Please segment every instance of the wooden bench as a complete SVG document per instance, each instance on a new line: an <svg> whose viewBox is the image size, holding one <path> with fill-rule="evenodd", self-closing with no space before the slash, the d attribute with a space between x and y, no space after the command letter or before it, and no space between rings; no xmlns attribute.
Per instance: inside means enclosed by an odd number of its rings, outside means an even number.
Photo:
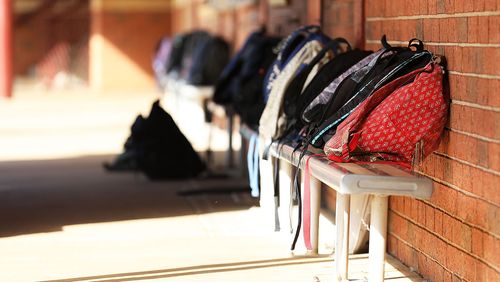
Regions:
<svg viewBox="0 0 500 282"><path fill-rule="evenodd" d="M268 163L273 163L272 158L279 158L280 163L279 174L286 174L285 179L292 179L292 166L303 170L309 157L310 180L311 231L311 242L313 253L318 251L318 241L320 198L320 188L322 183L337 192L336 205L336 230L337 236L335 254L337 279L342 280L348 280L349 228L350 214L350 196L356 194L365 194L372 195L369 237L369 274L368 281L383 281L387 233L388 199L390 195L411 197L421 199L429 199L433 190L433 184L431 180L417 175L398 166L385 164L371 164L335 163L324 157L317 156L307 152L305 157L299 163L300 151L294 152L292 147L288 145L280 145L273 143L270 149L270 159ZM261 166L261 169L272 171L261 171L262 179L261 189L269 189L274 186L271 176L273 167ZM280 201L290 201L290 182L280 180Z"/></svg>

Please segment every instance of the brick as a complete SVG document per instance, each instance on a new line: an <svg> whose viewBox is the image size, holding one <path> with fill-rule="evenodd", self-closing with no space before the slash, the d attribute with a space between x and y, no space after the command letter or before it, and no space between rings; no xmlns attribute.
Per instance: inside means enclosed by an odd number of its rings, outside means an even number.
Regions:
<svg viewBox="0 0 500 282"><path fill-rule="evenodd" d="M455 42L459 42L463 43L468 42L468 33L469 35L468 28L468 19L465 17L461 18L457 18L456 21L456 27L458 34L458 35Z"/></svg>
<svg viewBox="0 0 500 282"><path fill-rule="evenodd" d="M444 279L444 274L445 270L443 267L436 263L433 263L433 269L432 273L431 278L433 281L443 281Z"/></svg>
<svg viewBox="0 0 500 282"><path fill-rule="evenodd" d="M446 267L459 276L463 276L464 272L464 264L463 266L464 253L460 251L456 248L454 246L448 245L447 246L447 250Z"/></svg>
<svg viewBox="0 0 500 282"><path fill-rule="evenodd" d="M445 270L443 274L443 282L452 282L452 274L448 271Z"/></svg>
<svg viewBox="0 0 500 282"><path fill-rule="evenodd" d="M485 184L481 187L481 191L484 198L485 199L492 202L497 205L499 205L500 203L500 196L498 192L498 184L500 180L500 176L496 175L492 176L494 175L489 176L488 174L482 174L489 177L481 179L483 184ZM475 185L474 188L475 188L480 185Z"/></svg>
<svg viewBox="0 0 500 282"><path fill-rule="evenodd" d="M444 12L448 14L453 14L455 11L455 1L453 0L445 0L444 3Z"/></svg>
<svg viewBox="0 0 500 282"><path fill-rule="evenodd" d="M457 22L458 22L457 18L448 18L450 19L446 19L446 24L447 28L446 30L448 34L447 39L448 40L442 42L458 42L458 29Z"/></svg>
<svg viewBox="0 0 500 282"><path fill-rule="evenodd" d="M423 22L423 37L422 37L425 42L434 42L435 40L435 36L432 31L432 20L430 19L424 19Z"/></svg>
<svg viewBox="0 0 500 282"><path fill-rule="evenodd" d="M425 277L429 277L430 273L430 269L427 257L426 258L423 254L419 254L418 257L418 268L421 275L425 278Z"/></svg>
<svg viewBox="0 0 500 282"><path fill-rule="evenodd" d="M490 16L489 19L489 43L493 44L498 43L500 43L500 16Z"/></svg>
<svg viewBox="0 0 500 282"><path fill-rule="evenodd" d="M500 240L486 233L483 234L484 254L484 259L491 264L496 265L500 265Z"/></svg>
<svg viewBox="0 0 500 282"><path fill-rule="evenodd" d="M428 9L428 13L429 15L433 15L437 14L437 0L428 0L427 3L428 3L427 7Z"/></svg>
<svg viewBox="0 0 500 282"><path fill-rule="evenodd" d="M473 222L473 224L485 229L488 230L488 223L486 220L488 217L488 204L485 202L480 200L476 200L475 214L475 218Z"/></svg>
<svg viewBox="0 0 500 282"><path fill-rule="evenodd" d="M488 203L487 220L486 218L488 229L488 230L494 234L500 234L500 208L497 206Z"/></svg>
<svg viewBox="0 0 500 282"><path fill-rule="evenodd" d="M500 152L500 144L490 143L488 143L488 168L489 168L496 171L500 171L500 154L497 153ZM497 200L494 202L499 203Z"/></svg>
<svg viewBox="0 0 500 282"><path fill-rule="evenodd" d="M449 76L450 92L452 100L464 101L486 106L500 106L500 99L496 98L494 94L495 92L494 88L497 84L500 85L496 80L458 75L450 74ZM460 68L456 64L460 62L454 62L458 59L451 59L450 64L456 69ZM461 50L457 48L448 48L450 51L453 50L453 55L457 55L457 52Z"/></svg>
<svg viewBox="0 0 500 282"><path fill-rule="evenodd" d="M446 12L446 10L445 6L446 0L437 0L436 3L436 10L437 14L442 14Z"/></svg>
<svg viewBox="0 0 500 282"><path fill-rule="evenodd" d="M418 201L417 203L418 209L417 223L423 226L424 224L425 226L425 204L422 202Z"/></svg>
<svg viewBox="0 0 500 282"><path fill-rule="evenodd" d="M483 249L484 251L483 244L483 236L484 236L482 231L478 229L474 228L472 230L472 253L478 256L483 257Z"/></svg>
<svg viewBox="0 0 500 282"><path fill-rule="evenodd" d="M488 88L490 92L494 92L496 88L497 89L500 89L500 80L498 79L490 79L489 82ZM500 105L500 95L492 95L488 101L489 101L488 103L495 106Z"/></svg>
<svg viewBox="0 0 500 282"><path fill-rule="evenodd" d="M448 70L462 71L463 63L463 49L462 47L454 46L450 46L452 47L447 47L445 48L446 52L446 56L448 64ZM452 96L453 95L454 91L451 91ZM452 76L451 74L450 77Z"/></svg>
<svg viewBox="0 0 500 282"><path fill-rule="evenodd" d="M439 30L440 30L439 34L439 38L440 42L449 42L449 34L450 30L448 26L448 20L450 19L443 19L439 21Z"/></svg>
<svg viewBox="0 0 500 282"><path fill-rule="evenodd" d="M434 230L434 208L428 205L425 205L425 227L431 230Z"/></svg>
<svg viewBox="0 0 500 282"><path fill-rule="evenodd" d="M418 217L418 200L414 199L411 199L411 206L410 215L409 213L410 218L414 221L416 221Z"/></svg>
<svg viewBox="0 0 500 282"><path fill-rule="evenodd" d="M464 250L469 253L471 252L472 248L472 231L471 227L465 224L461 223L460 226L460 239L458 243L459 246Z"/></svg>
<svg viewBox="0 0 500 282"><path fill-rule="evenodd" d="M485 50L477 50L478 54L477 58L478 57L482 65L483 63L485 67L477 67L478 73L481 73L480 71L484 71L482 73L489 74L494 75L500 75L500 68L496 67L493 63L492 65L491 62L496 60L500 60L500 48L495 48L490 47L486 48L481 48ZM483 56L478 56L481 55ZM479 62L478 65L480 64Z"/></svg>
<svg viewBox="0 0 500 282"><path fill-rule="evenodd" d="M478 17L470 17L467 19L468 25L468 42L471 43L477 43L478 41L478 34L480 30L479 28L479 24Z"/></svg>
<svg viewBox="0 0 500 282"><path fill-rule="evenodd" d="M396 251L397 245L397 239L389 233L387 237L387 252L392 255L397 257Z"/></svg>
<svg viewBox="0 0 500 282"><path fill-rule="evenodd" d="M477 17L478 21L478 41L481 42L489 42L489 18L487 17Z"/></svg>
<svg viewBox="0 0 500 282"><path fill-rule="evenodd" d="M463 1L464 12L473 12L474 10L474 1Z"/></svg>
<svg viewBox="0 0 500 282"><path fill-rule="evenodd" d="M437 234L442 235L443 233L443 214L441 211L437 210L435 210L435 230L434 230Z"/></svg>
<svg viewBox="0 0 500 282"><path fill-rule="evenodd" d="M484 10L487 11L496 11L496 9L497 5L496 0L485 0L484 7L485 5Z"/></svg>
<svg viewBox="0 0 500 282"><path fill-rule="evenodd" d="M476 259L469 255L465 255L464 258L464 279L469 281L473 281L475 279L476 275Z"/></svg>
<svg viewBox="0 0 500 282"><path fill-rule="evenodd" d="M451 213L455 213L456 209L456 205L457 191L453 189L438 183L435 183L434 191L431 197L430 202L435 205ZM444 222L444 217L443 220L443 227L445 227Z"/></svg>
<svg viewBox="0 0 500 282"><path fill-rule="evenodd" d="M452 104L450 108L450 120L449 124L451 128L475 134L481 135L488 138L500 139L500 129L496 125L496 121L500 119L500 113L482 109L474 108L462 105ZM479 123L476 121L482 121Z"/></svg>
<svg viewBox="0 0 500 282"><path fill-rule="evenodd" d="M453 228L455 219L453 219L450 215L446 214L443 214L443 237L449 241L453 241Z"/></svg>
<svg viewBox="0 0 500 282"><path fill-rule="evenodd" d="M474 220L474 216L471 212L474 210L475 206L475 201L468 196L464 195L466 194L459 193L457 195L457 217L468 222L472 222Z"/></svg>
<svg viewBox="0 0 500 282"><path fill-rule="evenodd" d="M450 228L452 229L452 233L451 242L461 247L463 239L462 231L463 225L463 223L455 218L453 217L452 217Z"/></svg>
<svg viewBox="0 0 500 282"><path fill-rule="evenodd" d="M481 282L485 282L488 281L487 278L488 267L482 262L481 261L477 261L476 266L476 275L474 280L473 281Z"/></svg>
<svg viewBox="0 0 500 282"><path fill-rule="evenodd" d="M485 0L475 0L473 1L474 3L474 12L479 12L484 11L485 7Z"/></svg>
<svg viewBox="0 0 500 282"><path fill-rule="evenodd" d="M428 13L428 5L430 1L415 1L415 2L419 3L419 10L418 14L421 15L427 15Z"/></svg>

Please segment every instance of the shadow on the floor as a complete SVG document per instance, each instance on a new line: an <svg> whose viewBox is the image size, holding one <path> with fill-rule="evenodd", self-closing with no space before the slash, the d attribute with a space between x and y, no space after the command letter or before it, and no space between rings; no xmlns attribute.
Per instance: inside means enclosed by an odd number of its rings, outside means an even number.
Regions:
<svg viewBox="0 0 500 282"><path fill-rule="evenodd" d="M197 197L204 197L202 203L213 203L206 212L246 209L257 204L256 199L251 198L245 178L214 178L153 182L148 180L141 173L109 173L103 170L102 163L111 159L113 156L86 156L71 159L0 162L0 237L34 233L59 231L66 225L176 216L204 212L203 207L194 209L192 206Z"/></svg>
<svg viewBox="0 0 500 282"><path fill-rule="evenodd" d="M264 260L250 261L231 263L218 264L202 265L147 271L124 273L94 276L70 278L57 280L49 280L43 282L67 282L88 281L92 281L96 280L109 282L112 281L136 281L152 279L167 278L183 276L235 271L285 266L326 262L332 263L332 258L328 255L322 255L315 258L299 256L288 258Z"/></svg>

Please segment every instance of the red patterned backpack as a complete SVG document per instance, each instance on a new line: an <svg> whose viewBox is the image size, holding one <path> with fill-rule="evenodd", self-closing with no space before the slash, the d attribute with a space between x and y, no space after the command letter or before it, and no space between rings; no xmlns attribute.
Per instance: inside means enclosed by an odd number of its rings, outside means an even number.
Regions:
<svg viewBox="0 0 500 282"><path fill-rule="evenodd" d="M395 161L408 166L416 164L437 148L447 118L448 100L443 94L443 68L435 62L431 62L426 66L401 77L382 87L357 107L350 116L339 125L335 134L326 144L324 150L329 159L338 162L349 162L353 161L372 162Z"/></svg>

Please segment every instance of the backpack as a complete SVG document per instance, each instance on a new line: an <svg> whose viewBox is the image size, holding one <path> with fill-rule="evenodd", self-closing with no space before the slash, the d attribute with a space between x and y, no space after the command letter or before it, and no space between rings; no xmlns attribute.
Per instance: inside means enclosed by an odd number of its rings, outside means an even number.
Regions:
<svg viewBox="0 0 500 282"><path fill-rule="evenodd" d="M348 77L353 73L358 71L368 65L383 52L384 48L378 51L367 56L352 66L334 79L322 90L320 94L315 96L300 112L300 117L302 121L305 125L320 121L322 117L322 113L325 111L325 107L332 98L337 88L341 83L344 80Z"/></svg>
<svg viewBox="0 0 500 282"><path fill-rule="evenodd" d="M382 87L366 100L345 120L340 124L334 136L326 143L324 150L329 159L338 162L363 161L396 161L405 164L416 164L437 148L447 117L448 100L443 93L443 68L433 61L426 66L398 78Z"/></svg>
<svg viewBox="0 0 500 282"><path fill-rule="evenodd" d="M265 31L258 31L251 34L247 39L243 46L230 61L224 69L216 84L213 99L215 103L223 105L232 105L241 118L242 122L253 128L258 127L258 122L265 105L263 98L262 91L263 83L266 72L275 59L276 55L273 50L281 39L277 37L272 37L265 35Z"/></svg>
<svg viewBox="0 0 500 282"><path fill-rule="evenodd" d="M264 96L264 101L267 102L270 93L273 86L273 82L278 76L286 65L297 52L308 42L313 39L326 40L329 39L321 33L321 29L319 26L311 25L298 28L294 31L286 38L281 42L277 52L278 54L276 59L271 66L266 74L264 81L264 86L263 90Z"/></svg>
<svg viewBox="0 0 500 282"><path fill-rule="evenodd" d="M303 39L307 42L301 45L301 49L293 51L293 55L288 58L286 64L281 64L282 68L272 82L270 81L267 86L270 90L268 99L265 107L259 122L259 134L264 138L265 142L270 143L270 139L275 140L283 136L285 132L287 119L283 112L283 103L285 91L289 84L295 76L299 75L321 50L325 42L330 41L326 36L318 34L314 34ZM284 48L278 55L278 59L285 51L289 52L289 48ZM318 64L320 68L324 63Z"/></svg>
<svg viewBox="0 0 500 282"><path fill-rule="evenodd" d="M423 50L423 45L421 41L418 41L418 45L412 43L416 40L411 39L408 48L399 48L390 47L385 49L380 56L373 61L365 68L359 70L343 80L337 89L323 112L321 124L315 129L310 140L310 144L319 148L324 146L324 142L330 138L335 132L336 127L357 108L359 104L372 94L373 92L396 78L426 65L431 61L433 56L430 52ZM416 50L410 49L411 46L415 46ZM384 45L388 45L385 41Z"/></svg>
<svg viewBox="0 0 500 282"><path fill-rule="evenodd" d="M167 67L169 63L169 60L172 49L172 39L168 37L163 37L158 43L152 63L152 67L154 72L157 84L160 89L164 89L167 84Z"/></svg>
<svg viewBox="0 0 500 282"><path fill-rule="evenodd" d="M179 35L174 38L173 43L172 50L170 55L169 62L167 68L167 73L172 77L176 79L187 79L192 66L194 61L193 57L197 49L203 46L211 37L207 32L203 31L195 31L188 33Z"/></svg>
<svg viewBox="0 0 500 282"><path fill-rule="evenodd" d="M342 38L337 38L331 41L331 48L327 45L323 49L315 58L300 74L295 77L286 90L284 102L284 112L289 120L288 128L297 131L301 130L304 125L301 118L301 113L324 88L334 79L350 67L368 55L372 53L371 51L364 51L357 49L353 50L348 42ZM341 53L342 49L334 50L335 56L320 68L308 84L306 84L306 80L309 76L310 71L325 57L326 51L340 47L340 43L344 43L347 47L345 52Z"/></svg>
<svg viewBox="0 0 500 282"><path fill-rule="evenodd" d="M187 83L194 85L214 85L217 81L224 68L229 60L230 48L228 43L222 38L217 36L213 37L211 36L200 45L193 50L191 69L190 67L187 78Z"/></svg>
<svg viewBox="0 0 500 282"><path fill-rule="evenodd" d="M135 158L139 169L146 174L147 177L153 180L187 178L194 177L201 173L206 167L187 139L179 129L170 115L159 105L159 101L155 101L152 106L151 111L148 117L144 119L140 119L140 124L135 125L133 132L133 144L129 144L135 152Z"/></svg>

